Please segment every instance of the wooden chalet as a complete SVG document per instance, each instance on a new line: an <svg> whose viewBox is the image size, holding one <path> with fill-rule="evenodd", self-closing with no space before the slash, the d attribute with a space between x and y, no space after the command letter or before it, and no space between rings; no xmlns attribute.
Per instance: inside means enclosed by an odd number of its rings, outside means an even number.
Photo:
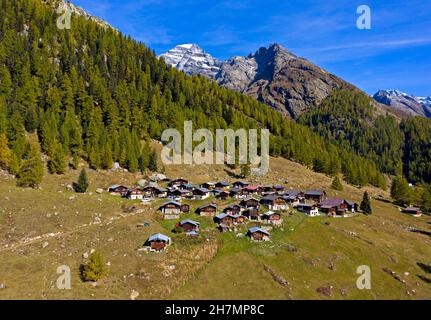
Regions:
<svg viewBox="0 0 431 320"><path fill-rule="evenodd" d="M285 199L280 195L275 194L271 194L266 196L261 199L260 203L267 207L271 210L277 211L282 210L286 210L290 209Z"/></svg>
<svg viewBox="0 0 431 320"><path fill-rule="evenodd" d="M218 182L215 184L215 188L221 190L228 190L230 187L230 183L226 182L222 181L224 182Z"/></svg>
<svg viewBox="0 0 431 320"><path fill-rule="evenodd" d="M240 206L247 209L250 208L259 209L260 205L259 204L259 200L255 198L252 197L248 197L240 202Z"/></svg>
<svg viewBox="0 0 431 320"><path fill-rule="evenodd" d="M250 229L249 229L247 233L247 236L254 241L269 241L270 239L270 233L258 227L254 227Z"/></svg>
<svg viewBox="0 0 431 320"><path fill-rule="evenodd" d="M217 209L217 205L212 203L211 204L207 204L199 207L198 209L197 207L196 213L202 216L208 216L212 217L216 215Z"/></svg>
<svg viewBox="0 0 431 320"><path fill-rule="evenodd" d="M122 185L121 185L115 184L117 185L113 185L108 188L108 193L112 194L113 195L117 195L122 196L127 192L128 188Z"/></svg>
<svg viewBox="0 0 431 320"><path fill-rule="evenodd" d="M169 184L169 186L174 187L179 187L180 185L187 184L188 182L187 180L180 178L176 178L178 179L171 180Z"/></svg>
<svg viewBox="0 0 431 320"><path fill-rule="evenodd" d="M231 205L227 207L223 210L224 213L229 214L237 215L241 213L241 206L240 206L236 204L237 205Z"/></svg>
<svg viewBox="0 0 431 320"><path fill-rule="evenodd" d="M313 217L321 215L319 213L319 211L318 206L314 203L300 203L297 207L298 210L304 213L309 216Z"/></svg>
<svg viewBox="0 0 431 320"><path fill-rule="evenodd" d="M304 195L305 200L312 201L319 204L324 200L326 199L326 192L322 190L309 190L305 192Z"/></svg>
<svg viewBox="0 0 431 320"><path fill-rule="evenodd" d="M229 190L229 194L231 198L232 197L236 199L242 199L247 198L249 193L244 191L244 189L234 188L233 188Z"/></svg>
<svg viewBox="0 0 431 320"><path fill-rule="evenodd" d="M144 246L148 247L149 251L156 252L158 252L165 251L172 241L171 238L165 235L158 233L159 234L155 234L148 238L148 239L144 245Z"/></svg>
<svg viewBox="0 0 431 320"><path fill-rule="evenodd" d="M283 222L283 220L281 214L275 212L269 211L262 215L262 220L267 223L270 224L278 226L282 224Z"/></svg>
<svg viewBox="0 0 431 320"><path fill-rule="evenodd" d="M193 196L193 192L189 190L186 190L175 189L168 191L168 196L176 198L187 198L191 199Z"/></svg>
<svg viewBox="0 0 431 320"><path fill-rule="evenodd" d="M155 198L164 198L167 196L168 192L168 190L166 189L154 186L148 186L142 189L144 196L146 197Z"/></svg>
<svg viewBox="0 0 431 320"><path fill-rule="evenodd" d="M197 188L193 190L193 195L194 199L200 200L204 200L210 197L211 193L212 192L208 189L204 188Z"/></svg>
<svg viewBox="0 0 431 320"><path fill-rule="evenodd" d="M186 232L196 231L197 232L199 231L200 223L192 220L187 219L189 220L184 220L180 222L179 222L177 226L181 228Z"/></svg>
<svg viewBox="0 0 431 320"><path fill-rule="evenodd" d="M217 193L216 194L216 198L220 200L225 200L229 198L230 193L227 191L221 191Z"/></svg>
<svg viewBox="0 0 431 320"><path fill-rule="evenodd" d="M131 188L126 191L124 195L127 199L132 200L142 200L143 198L143 192L138 188Z"/></svg>
<svg viewBox="0 0 431 320"><path fill-rule="evenodd" d="M420 208L416 207L408 207L403 210L404 213L412 215L416 217L420 217L422 214L422 210Z"/></svg>
<svg viewBox="0 0 431 320"><path fill-rule="evenodd" d="M241 181L237 181L235 182L231 185L235 188L241 189L246 187L250 185L249 184L248 182Z"/></svg>
<svg viewBox="0 0 431 320"><path fill-rule="evenodd" d="M206 189L211 190L215 189L215 183L213 182L206 182L202 184L201 187Z"/></svg>
<svg viewBox="0 0 431 320"><path fill-rule="evenodd" d="M256 221L260 221L261 216L260 218L259 210L255 208L249 208L241 212L243 213L241 214L250 220Z"/></svg>
<svg viewBox="0 0 431 320"><path fill-rule="evenodd" d="M167 214L179 214L183 211L181 211L182 204L181 204L178 202L172 201L171 201L164 203L159 209L162 213Z"/></svg>

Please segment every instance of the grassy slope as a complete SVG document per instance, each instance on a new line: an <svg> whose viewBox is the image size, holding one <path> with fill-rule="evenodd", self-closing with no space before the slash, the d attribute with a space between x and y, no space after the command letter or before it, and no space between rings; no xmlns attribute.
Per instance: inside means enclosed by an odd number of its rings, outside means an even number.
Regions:
<svg viewBox="0 0 431 320"><path fill-rule="evenodd" d="M372 201L375 213L372 217L359 216L347 219L307 218L297 212L286 218L283 229L272 232L272 241L264 244L253 244L245 238L237 238L232 234L217 234L210 218L191 217L202 222L203 234L209 239L196 242L173 235L170 231L175 222L161 221L156 209L158 203L145 207L142 213L132 215L122 213L121 205L130 202L110 195L77 195L65 190L65 185L77 179L78 171L72 171L64 176L47 176L40 190L23 190L16 187L10 177L0 175L0 280L7 288L0 291L0 299L20 298L35 299L69 298L128 299L132 289L139 291L142 299L172 298L179 299L204 299L209 298L234 299L289 299L326 298L315 291L319 287L333 285L333 298L431 298L431 285L420 280L417 275L430 276L417 266L418 262L429 263L431 255L430 237L407 231L402 227L411 226L430 231L429 217L415 218L403 215L392 205L379 201ZM287 187L304 189L312 187L329 189L331 179L284 159L271 159L271 172L255 183L283 183L288 180ZM110 264L108 276L96 286L80 282L78 274L79 266L84 260L81 254L93 248L99 249ZM196 183L210 180L231 179L221 166L211 167L211 171L204 167L171 166L166 169L167 175L173 177L182 176ZM160 231L174 236L174 244L166 254L144 254L137 250L150 234ZM91 191L115 183L131 184L141 176L124 173L90 173ZM356 267L364 264L371 266L373 290L368 291L356 290ZM55 286L57 277L56 268L63 264L70 265L73 274L71 291L59 291ZM331 196L345 197L360 202L363 191L346 185L345 191L338 194L329 191ZM289 282L289 287L282 287L264 268L265 264ZM407 286L382 271L383 267L388 267L406 280ZM62 234L45 239L36 239L25 245L22 240L57 232ZM151 221L150 227L144 228L136 226L145 221ZM96 213L101 215L102 224L94 224ZM375 196L384 192L369 188L370 193ZM297 252L288 251L288 244L296 246ZM407 295L406 291L412 288L417 292L412 296ZM45 249L41 247L45 241L49 243ZM353 237L349 232L355 232L358 237ZM345 289L345 295L341 295L341 289ZM195 208L200 203L192 203Z"/></svg>

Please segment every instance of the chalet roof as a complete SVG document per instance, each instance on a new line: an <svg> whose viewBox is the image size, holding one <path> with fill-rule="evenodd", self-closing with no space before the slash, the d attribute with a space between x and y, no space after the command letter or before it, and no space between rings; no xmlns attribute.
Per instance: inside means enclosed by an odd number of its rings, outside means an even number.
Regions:
<svg viewBox="0 0 431 320"><path fill-rule="evenodd" d="M287 190L283 193L286 195L291 196L297 196L301 194L301 191L295 190Z"/></svg>
<svg viewBox="0 0 431 320"><path fill-rule="evenodd" d="M196 188L195 191L198 191L204 193L210 193L211 191L206 188Z"/></svg>
<svg viewBox="0 0 431 320"><path fill-rule="evenodd" d="M274 194L269 194L271 195L267 195L261 199L264 201L273 201L279 198L283 198L282 196Z"/></svg>
<svg viewBox="0 0 431 320"><path fill-rule="evenodd" d="M270 235L268 231L267 233L267 231L262 229L262 228L257 227L253 227L248 230L251 233L260 232L265 234L269 236Z"/></svg>
<svg viewBox="0 0 431 320"><path fill-rule="evenodd" d="M204 184L212 186L216 184L215 182L206 182L201 185L206 185Z"/></svg>
<svg viewBox="0 0 431 320"><path fill-rule="evenodd" d="M244 202L251 200L254 200L258 202L259 200L254 197L248 197L244 199L241 201Z"/></svg>
<svg viewBox="0 0 431 320"><path fill-rule="evenodd" d="M160 207L162 208L166 206L166 205L173 204L176 206L180 206L182 205L178 202L174 201L169 201L165 203Z"/></svg>
<svg viewBox="0 0 431 320"><path fill-rule="evenodd" d="M121 185L115 184L111 186L107 189L115 189L119 187L126 187Z"/></svg>
<svg viewBox="0 0 431 320"><path fill-rule="evenodd" d="M319 196L324 195L325 192L322 190L307 190L305 193L305 195L315 196Z"/></svg>
<svg viewBox="0 0 431 320"><path fill-rule="evenodd" d="M155 241L159 241L170 242L171 240L171 238L165 235L158 233L159 234L155 234L150 237L149 236L148 242Z"/></svg>
<svg viewBox="0 0 431 320"><path fill-rule="evenodd" d="M217 208L217 205L212 203L210 204L206 204L199 207L197 208L200 210L208 207L212 207Z"/></svg>
<svg viewBox="0 0 431 320"><path fill-rule="evenodd" d="M191 224L197 226L201 225L199 224L201 223L188 219L182 221L181 220L180 225L188 224L186 223Z"/></svg>
<svg viewBox="0 0 431 320"><path fill-rule="evenodd" d="M249 185L244 189L252 191L258 190L259 187L255 185Z"/></svg>
<svg viewBox="0 0 431 320"><path fill-rule="evenodd" d="M280 185L276 185L273 187L277 190L283 190L286 188L284 186Z"/></svg>
<svg viewBox="0 0 431 320"><path fill-rule="evenodd" d="M217 185L228 186L230 186L230 183L222 181L223 182L219 182L215 184Z"/></svg>
<svg viewBox="0 0 431 320"><path fill-rule="evenodd" d="M230 189L230 192L233 193L237 193L241 191L241 189L237 188L234 188Z"/></svg>
<svg viewBox="0 0 431 320"><path fill-rule="evenodd" d="M265 213L264 212L263 216L271 216L275 214L276 214L276 213L272 211L269 211Z"/></svg>
<svg viewBox="0 0 431 320"><path fill-rule="evenodd" d="M321 207L330 207L328 208L336 207L340 205L344 202L344 200L339 198L327 198L321 202Z"/></svg>
<svg viewBox="0 0 431 320"><path fill-rule="evenodd" d="M194 230L193 230L188 232L187 231L186 235L191 236L196 236L200 234L196 231Z"/></svg>
<svg viewBox="0 0 431 320"><path fill-rule="evenodd" d="M405 211L414 212L421 211L421 209L417 207L409 207L403 210Z"/></svg>
<svg viewBox="0 0 431 320"><path fill-rule="evenodd" d="M220 220L228 216L227 214L223 213L221 214L219 214L214 217L218 219Z"/></svg>
<svg viewBox="0 0 431 320"><path fill-rule="evenodd" d="M350 206L354 206L356 203L353 201L346 201L346 203Z"/></svg>
<svg viewBox="0 0 431 320"><path fill-rule="evenodd" d="M185 184L181 184L180 187L182 187L190 189L196 188L199 186L189 183L183 183Z"/></svg>
<svg viewBox="0 0 431 320"><path fill-rule="evenodd" d="M242 185L247 186L250 184L247 182L241 181L237 181L232 184L234 185Z"/></svg>

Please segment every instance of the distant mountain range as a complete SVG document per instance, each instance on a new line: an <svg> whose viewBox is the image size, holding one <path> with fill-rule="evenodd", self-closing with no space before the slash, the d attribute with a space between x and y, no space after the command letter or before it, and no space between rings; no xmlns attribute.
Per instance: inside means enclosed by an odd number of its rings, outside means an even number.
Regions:
<svg viewBox="0 0 431 320"><path fill-rule="evenodd" d="M305 112L317 106L336 89L348 89L361 91L349 83L313 64L307 60L295 55L278 44L272 44L268 48L262 47L256 52L247 56L236 56L225 61L221 61L213 57L196 44L179 45L160 56L169 64L191 75L196 74L205 76L216 81L222 86L247 94L291 117L296 118ZM402 118L416 116L431 117L431 96L426 98L417 97L394 90L381 90L374 95L377 109L393 113Z"/></svg>
<svg viewBox="0 0 431 320"><path fill-rule="evenodd" d="M167 63L189 74L201 74L214 80L224 87L245 93L293 118L297 117L309 109L318 106L334 89L354 89L354 86L316 66L305 59L296 56L278 44L273 44L266 48L262 47L255 53L245 57L237 56L225 61L219 61L206 52L196 44L187 44L177 46L161 56Z"/></svg>
<svg viewBox="0 0 431 320"><path fill-rule="evenodd" d="M385 105L389 106L395 110L395 112L402 112L407 114L413 116L431 117L431 96L427 97L417 97L413 95L409 95L400 91L396 90L380 90L373 96L376 101Z"/></svg>

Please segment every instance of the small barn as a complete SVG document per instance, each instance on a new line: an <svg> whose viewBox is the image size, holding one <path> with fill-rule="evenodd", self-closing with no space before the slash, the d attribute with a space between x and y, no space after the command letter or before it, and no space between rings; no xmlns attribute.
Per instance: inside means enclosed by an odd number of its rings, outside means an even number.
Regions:
<svg viewBox="0 0 431 320"><path fill-rule="evenodd" d="M128 189L125 194L125 197L130 200L142 200L143 198L143 192L138 188L131 188L133 189Z"/></svg>
<svg viewBox="0 0 431 320"><path fill-rule="evenodd" d="M235 182L231 185L235 188L241 189L246 187L250 184L247 182L241 181L237 181Z"/></svg>
<svg viewBox="0 0 431 320"><path fill-rule="evenodd" d="M173 187L177 187L176 188L180 186L181 185L188 184L188 180L181 178L176 178L178 179L171 180L169 184L169 186Z"/></svg>
<svg viewBox="0 0 431 320"><path fill-rule="evenodd" d="M326 199L326 192L322 190L309 190L305 192L304 195L305 200L314 201L314 202L319 204L324 200Z"/></svg>
<svg viewBox="0 0 431 320"><path fill-rule="evenodd" d="M162 188L153 186L149 186L142 189L143 192L146 197L155 198L163 198L167 196L167 189Z"/></svg>
<svg viewBox="0 0 431 320"><path fill-rule="evenodd" d="M261 203L267 207L271 210L277 211L282 210L288 210L289 208L286 201L283 197L279 195L272 194L266 196L262 198Z"/></svg>
<svg viewBox="0 0 431 320"><path fill-rule="evenodd" d="M271 211L269 211L262 215L262 220L266 223L271 224L277 226L281 225L283 222L282 216L278 213Z"/></svg>
<svg viewBox="0 0 431 320"><path fill-rule="evenodd" d="M309 216L313 217L321 215L319 213L319 212L318 208L316 204L302 203L298 205L297 209L302 212Z"/></svg>
<svg viewBox="0 0 431 320"><path fill-rule="evenodd" d="M240 202L240 206L244 208L250 208L259 209L259 200L255 198L251 197L248 197Z"/></svg>
<svg viewBox="0 0 431 320"><path fill-rule="evenodd" d="M258 227L254 227L250 229L249 229L247 233L247 236L254 241L269 241L270 239L270 233Z"/></svg>
<svg viewBox="0 0 431 320"><path fill-rule="evenodd" d="M210 197L211 192L209 189L203 188L197 188L193 190L193 195L194 199L199 200L204 200Z"/></svg>
<svg viewBox="0 0 431 320"><path fill-rule="evenodd" d="M216 198L220 200L225 200L229 198L229 192L225 191L220 191L222 192L218 192L216 195Z"/></svg>
<svg viewBox="0 0 431 320"><path fill-rule="evenodd" d="M244 216L249 219L249 220L260 221L260 217L258 209L253 208L249 208L242 212L243 216Z"/></svg>
<svg viewBox="0 0 431 320"><path fill-rule="evenodd" d="M241 213L241 207L239 205L235 204L236 205L231 205L227 207L222 211L227 214L231 214L236 215Z"/></svg>
<svg viewBox="0 0 431 320"><path fill-rule="evenodd" d="M165 251L172 241L171 238L165 235L158 233L159 234L155 234L148 238L148 239L144 245L145 246L149 248L149 251L154 252L158 252Z"/></svg>
<svg viewBox="0 0 431 320"><path fill-rule="evenodd" d="M181 212L181 207L182 205L178 202L172 201L170 201L165 203L158 209L164 214L178 214L178 216Z"/></svg>
<svg viewBox="0 0 431 320"><path fill-rule="evenodd" d="M404 213L412 215L416 217L420 217L422 214L422 210L420 208L416 207L408 207L403 210Z"/></svg>
<svg viewBox="0 0 431 320"><path fill-rule="evenodd" d="M211 204L207 204L199 207L198 209L197 207L196 213L197 213L202 216L208 216L212 217L216 215L217 209L217 205L212 203Z"/></svg>
<svg viewBox="0 0 431 320"><path fill-rule="evenodd" d="M184 230L185 232L189 232L193 231L197 232L199 231L200 223L192 220L187 219L189 220L184 220L180 222L179 222L178 226Z"/></svg>
<svg viewBox="0 0 431 320"><path fill-rule="evenodd" d="M222 181L223 182L218 182L215 184L215 188L221 190L228 190L230 187L230 183Z"/></svg>
<svg viewBox="0 0 431 320"><path fill-rule="evenodd" d="M108 193L109 193L113 195L117 195L122 196L127 192L128 188L125 186L116 184L111 186L108 189Z"/></svg>

